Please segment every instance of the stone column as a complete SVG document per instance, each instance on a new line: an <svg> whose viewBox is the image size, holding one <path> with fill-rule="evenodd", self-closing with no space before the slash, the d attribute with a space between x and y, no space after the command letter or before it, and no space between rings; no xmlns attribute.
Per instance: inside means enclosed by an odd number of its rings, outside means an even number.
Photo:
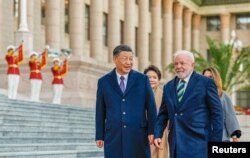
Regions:
<svg viewBox="0 0 250 158"><path fill-rule="evenodd" d="M34 0L28 0L27 9L27 15L28 21L29 31L31 32L35 31L33 30L34 24Z"/></svg>
<svg viewBox="0 0 250 158"><path fill-rule="evenodd" d="M27 18L27 0L21 0L20 3L20 22L18 31L29 31L28 27Z"/></svg>
<svg viewBox="0 0 250 158"><path fill-rule="evenodd" d="M139 66L138 66L140 71L144 70L149 64L149 11L149 3L145 2L145 0L139 0L139 20L138 37L138 45L139 43L138 52Z"/></svg>
<svg viewBox="0 0 250 158"><path fill-rule="evenodd" d="M66 47L65 38L65 0L60 0L59 5L60 3L60 47L64 48ZM67 2L69 3L70 0Z"/></svg>
<svg viewBox="0 0 250 158"><path fill-rule="evenodd" d="M182 27L182 22L183 6L179 3L175 3L174 6L174 52L178 50L181 50L182 48L182 40L183 42L182 36L183 32Z"/></svg>
<svg viewBox="0 0 250 158"><path fill-rule="evenodd" d="M221 25L221 42L226 42L227 40L227 43L230 39L230 17L231 19L230 13L224 13L220 15Z"/></svg>
<svg viewBox="0 0 250 158"><path fill-rule="evenodd" d="M5 49L3 47L2 35L3 37L2 33L3 31L2 32L3 28L3 16L2 18L3 14L3 8L2 10L3 6L3 1L0 0L0 50L1 50ZM3 57L3 52L1 55L0 53L0 57Z"/></svg>
<svg viewBox="0 0 250 158"><path fill-rule="evenodd" d="M151 10L152 18L152 41L151 39L152 45L152 50L150 53L150 57L152 64L156 66L161 70L162 68L161 55L162 51L161 46L162 41L161 40L162 31L161 18L161 0L152 0L152 6Z"/></svg>
<svg viewBox="0 0 250 158"><path fill-rule="evenodd" d="M15 32L15 43L16 45L20 45L21 41L23 41L26 54L33 50L33 44L32 35L29 30L28 28L27 15L28 17L27 11L28 9L27 0L21 0L20 3L20 19L19 28L17 32Z"/></svg>
<svg viewBox="0 0 250 158"><path fill-rule="evenodd" d="M125 3L125 7L124 26L124 44L130 45L129 46L133 49L131 50L135 51L135 0L125 0L124 3Z"/></svg>
<svg viewBox="0 0 250 158"><path fill-rule="evenodd" d="M32 35L33 49L36 51L40 51L44 49L45 45L42 41L43 35L41 33L42 29L41 22L42 15L41 17L41 3L40 1L28 0L27 1L28 9L27 13L29 30Z"/></svg>
<svg viewBox="0 0 250 158"><path fill-rule="evenodd" d="M60 4L61 0L47 0L46 2L45 0L46 18L46 32L45 30L46 36L46 44L47 44L52 48L60 49L60 34L61 28L60 18L61 20L60 13L60 9L61 5Z"/></svg>
<svg viewBox="0 0 250 158"><path fill-rule="evenodd" d="M192 24L192 49L197 50L195 51L200 51L200 27L201 16L196 14L193 15Z"/></svg>
<svg viewBox="0 0 250 158"><path fill-rule="evenodd" d="M168 72L167 74L166 68L168 65L172 63L173 59L173 0L163 0L163 53L162 57L163 69L163 76L168 80L172 79L171 78L171 76Z"/></svg>
<svg viewBox="0 0 250 158"><path fill-rule="evenodd" d="M70 21L69 25L70 43L70 47L72 50L73 55L78 56L84 55L84 10L85 4L84 6L84 1L80 0L70 0L69 3L69 17Z"/></svg>
<svg viewBox="0 0 250 158"><path fill-rule="evenodd" d="M109 7L108 27L108 46L109 62L113 62L113 49L119 44L120 44L120 10L120 0L109 0Z"/></svg>
<svg viewBox="0 0 250 158"><path fill-rule="evenodd" d="M184 42L183 40L183 45L185 50L191 50L191 25L192 17L192 13L189 9L185 9L184 12L184 30L183 34L184 38L183 37Z"/></svg>
<svg viewBox="0 0 250 158"><path fill-rule="evenodd" d="M92 2L91 0L90 11L90 49L91 57L96 58L94 59L102 60L103 58L103 41L102 37L103 25L103 9L102 11L103 5L103 0L93 0Z"/></svg>

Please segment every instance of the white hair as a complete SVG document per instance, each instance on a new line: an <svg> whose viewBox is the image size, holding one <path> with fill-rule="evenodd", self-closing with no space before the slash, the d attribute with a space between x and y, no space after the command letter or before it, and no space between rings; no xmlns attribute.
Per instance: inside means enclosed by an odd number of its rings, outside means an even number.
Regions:
<svg viewBox="0 0 250 158"><path fill-rule="evenodd" d="M189 51L185 50L178 50L180 51L176 51L176 53L174 55L174 60L175 60L177 56L182 55L184 55L190 58L192 62L195 62L195 59L193 53Z"/></svg>

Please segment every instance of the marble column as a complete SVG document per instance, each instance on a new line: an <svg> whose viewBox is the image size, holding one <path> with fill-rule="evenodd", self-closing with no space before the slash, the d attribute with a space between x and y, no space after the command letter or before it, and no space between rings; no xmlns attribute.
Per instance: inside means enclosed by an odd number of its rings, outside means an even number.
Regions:
<svg viewBox="0 0 250 158"><path fill-rule="evenodd" d="M149 65L149 11L149 5L148 0L145 3L145 0L139 0L139 20L138 37L138 44L139 44L138 48L139 70L142 71Z"/></svg>
<svg viewBox="0 0 250 158"><path fill-rule="evenodd" d="M169 80L171 79L171 75L166 71L167 66L172 63L173 59L173 0L163 0L163 37L163 52L162 57L163 75L165 79Z"/></svg>
<svg viewBox="0 0 250 158"><path fill-rule="evenodd" d="M27 2L27 16L28 22L27 20L28 24L30 33L31 32L35 31L34 30L33 28L34 26L34 16L35 18L34 11L34 7L35 3L34 0L27 0L28 4Z"/></svg>
<svg viewBox="0 0 250 158"><path fill-rule="evenodd" d="M21 0L20 3L20 22L18 31L29 31L28 27L27 18L27 0Z"/></svg>
<svg viewBox="0 0 250 158"><path fill-rule="evenodd" d="M133 49L131 50L135 51L135 0L125 0L124 3L125 3L125 7L124 14L125 14L124 19L124 44L130 45L129 46Z"/></svg>
<svg viewBox="0 0 250 158"><path fill-rule="evenodd" d="M3 5L3 1L0 0L0 10L1 14L0 15L0 50L1 50L5 49L3 47L3 43L2 38L3 34L2 36L3 31L2 32L1 30L3 30L3 19L2 15L3 16L2 12L4 11L2 11ZM0 57L3 57L3 52L1 55L0 53Z"/></svg>
<svg viewBox="0 0 250 158"><path fill-rule="evenodd" d="M61 26L60 20L61 22L60 12L61 14L60 9L61 5L60 4L61 0L47 0L46 2L45 0L46 18L46 32L45 30L46 36L46 44L47 44L52 48L59 49L60 47L60 35L61 31L60 24Z"/></svg>
<svg viewBox="0 0 250 158"><path fill-rule="evenodd" d="M108 46L109 62L113 62L113 50L116 46L120 44L120 10L120 0L109 0L109 5L108 10L109 8L108 24Z"/></svg>
<svg viewBox="0 0 250 158"><path fill-rule="evenodd" d="M28 23L27 18L28 20L28 13L27 15L28 9L27 0L21 0L20 3L20 20L19 27L17 32L15 32L15 43L16 45L20 45L22 41L23 41L26 54L33 50L33 42L32 35L28 28Z"/></svg>
<svg viewBox="0 0 250 158"><path fill-rule="evenodd" d="M193 49L199 52L200 50L200 26L201 16L197 14L194 14L192 20L192 49Z"/></svg>
<svg viewBox="0 0 250 158"><path fill-rule="evenodd" d="M230 17L231 19L230 13L223 13L220 15L221 25L221 42L228 42L230 39Z"/></svg>
<svg viewBox="0 0 250 158"><path fill-rule="evenodd" d="M189 9L185 9L184 12L184 24L183 37L184 35L183 40L183 47L185 50L189 50L190 52L191 48L191 29L192 17L192 13Z"/></svg>
<svg viewBox="0 0 250 158"><path fill-rule="evenodd" d="M103 5L103 0L92 0L90 6L90 51L91 57L92 57L98 60L103 60L103 41L102 37L103 25L103 9L102 11Z"/></svg>
<svg viewBox="0 0 250 158"><path fill-rule="evenodd" d="M70 47L72 50L73 55L77 56L81 56L84 55L84 6L85 8L84 1L82 0L70 0L69 3L69 20L70 18L69 25L70 44Z"/></svg>
<svg viewBox="0 0 250 158"><path fill-rule="evenodd" d="M183 6L179 3L175 3L174 6L174 52L178 50L181 50L182 48L182 44L183 38L182 34L183 34L182 22Z"/></svg>
<svg viewBox="0 0 250 158"><path fill-rule="evenodd" d="M64 0L60 0L59 5L60 3L60 47L65 48L67 44L65 42L65 5L66 1ZM71 0L67 1L67 3L70 3L68 2Z"/></svg>
<svg viewBox="0 0 250 158"><path fill-rule="evenodd" d="M164 79L165 77L168 81L169 80L171 79L171 75L166 71L167 66L172 63L173 59L173 0L163 0L163 52L162 57L163 73Z"/></svg>
<svg viewBox="0 0 250 158"><path fill-rule="evenodd" d="M39 50L39 51L44 49L44 44L41 44L44 42L41 42L41 41L43 37L41 35L42 26L41 25L41 7L41 3L40 1L28 0L27 0L28 10L27 9L28 24L29 30L32 35L32 38L33 48L35 51Z"/></svg>
<svg viewBox="0 0 250 158"><path fill-rule="evenodd" d="M152 16L152 36L151 43L152 41L152 48L150 54L151 63L156 66L161 70L162 68L161 56L162 52L161 46L162 44L161 38L162 34L161 15L161 0L152 0L151 14Z"/></svg>

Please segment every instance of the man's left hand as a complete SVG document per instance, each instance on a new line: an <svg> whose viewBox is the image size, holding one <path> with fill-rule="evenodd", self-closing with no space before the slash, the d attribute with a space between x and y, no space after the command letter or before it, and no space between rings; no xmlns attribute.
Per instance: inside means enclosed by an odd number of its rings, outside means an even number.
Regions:
<svg viewBox="0 0 250 158"><path fill-rule="evenodd" d="M151 146L154 142L154 136L155 135L151 134L149 135L148 136L149 143Z"/></svg>

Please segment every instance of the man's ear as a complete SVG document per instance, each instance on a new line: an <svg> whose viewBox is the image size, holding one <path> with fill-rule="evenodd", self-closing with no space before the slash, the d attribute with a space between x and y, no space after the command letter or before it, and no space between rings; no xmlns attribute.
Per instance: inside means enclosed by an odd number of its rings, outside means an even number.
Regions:
<svg viewBox="0 0 250 158"><path fill-rule="evenodd" d="M114 55L113 57L113 61L115 64L115 62L117 58L118 57Z"/></svg>
<svg viewBox="0 0 250 158"><path fill-rule="evenodd" d="M195 68L196 64L195 66L195 63L192 63L193 68Z"/></svg>

